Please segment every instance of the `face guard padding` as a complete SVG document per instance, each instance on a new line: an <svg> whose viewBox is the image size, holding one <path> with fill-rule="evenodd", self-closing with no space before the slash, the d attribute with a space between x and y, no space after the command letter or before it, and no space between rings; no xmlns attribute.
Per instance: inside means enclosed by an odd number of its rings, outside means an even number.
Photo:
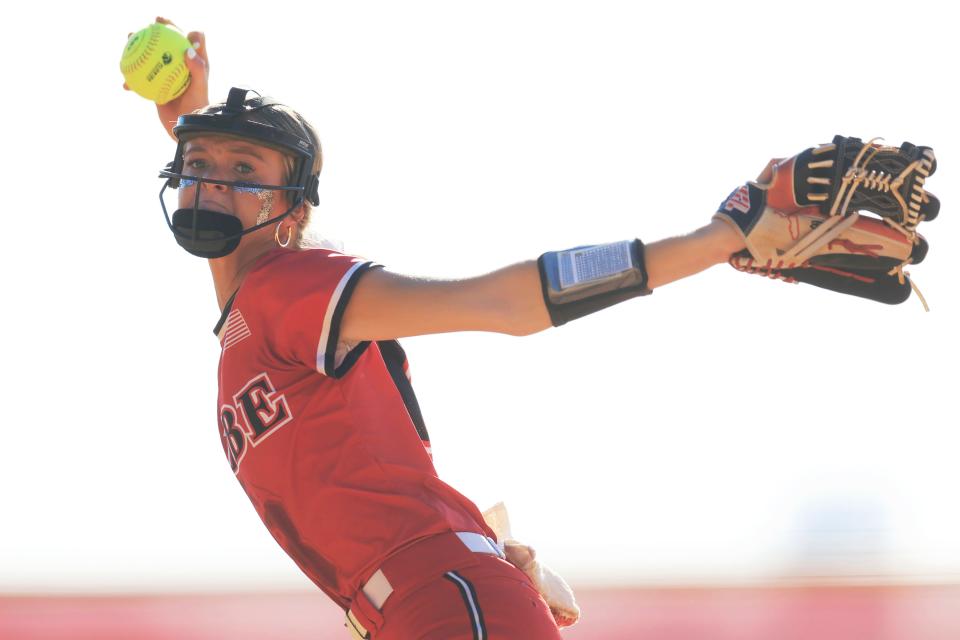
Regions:
<svg viewBox="0 0 960 640"><path fill-rule="evenodd" d="M160 193L161 206L168 226L180 246L193 255L210 259L225 257L236 249L243 236L281 220L306 201L315 206L319 203L317 187L319 172L311 173L315 160L321 152L307 138L298 136L273 126L249 121L250 116L261 109L278 103L266 100L254 107L245 106L244 101L249 90L232 88L226 103L219 112L206 114L190 114L181 116L173 130L179 141L175 157L159 175L165 180ZM199 135L222 135L246 139L278 150L295 158L291 185L271 185L234 181L215 180L183 173L183 155L185 142ZM202 184L225 185L235 191L254 194L266 203L272 201L272 191L292 192L292 205L281 214L265 220L247 229L243 229L241 221L235 215L199 208ZM171 220L163 196L167 188L179 189L196 186L193 207L176 209Z"/></svg>

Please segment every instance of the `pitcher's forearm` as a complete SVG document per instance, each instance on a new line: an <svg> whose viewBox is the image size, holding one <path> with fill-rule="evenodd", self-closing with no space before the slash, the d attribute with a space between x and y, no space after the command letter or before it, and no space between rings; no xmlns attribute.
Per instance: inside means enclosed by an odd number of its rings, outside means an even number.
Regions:
<svg viewBox="0 0 960 640"><path fill-rule="evenodd" d="M646 245L645 250L649 289L654 289L704 270L716 264L726 262L730 255L744 248L743 238L730 225L720 220L714 220L709 224L687 235L657 241Z"/></svg>
<svg viewBox="0 0 960 640"><path fill-rule="evenodd" d="M648 277L648 288L653 289L700 272L716 264L726 262L730 255L742 249L744 245L742 238L730 225L720 220L715 221L687 235L653 242L645 246L645 260ZM504 326L500 331L514 335L527 335L541 331L552 326L543 298L539 271L535 260L504 268L485 277L490 292L499 292L502 302L498 307L507 310L503 317Z"/></svg>
<svg viewBox="0 0 960 640"><path fill-rule="evenodd" d="M441 280L407 276L384 269L370 269L358 282L342 319L340 331L341 339L347 341L378 340L457 331L487 331L519 336L530 335L551 327L556 309L548 310L537 260L528 260L476 277L459 280ZM647 287L652 289L693 274L724 261L743 246L742 240L732 227L721 221L716 221L688 235L650 243L645 249L645 262L648 275ZM616 302L602 302L581 313L558 313L557 318L567 319L596 311Z"/></svg>

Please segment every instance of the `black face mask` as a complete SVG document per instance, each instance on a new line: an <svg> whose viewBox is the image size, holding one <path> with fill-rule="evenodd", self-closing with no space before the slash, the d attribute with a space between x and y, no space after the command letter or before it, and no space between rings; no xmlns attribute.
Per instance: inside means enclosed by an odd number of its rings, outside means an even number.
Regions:
<svg viewBox="0 0 960 640"><path fill-rule="evenodd" d="M233 252L239 244L244 231L240 221L237 217L221 212L202 209L179 209L173 213L171 229L179 245L192 255L210 259L221 258Z"/></svg>
<svg viewBox="0 0 960 640"><path fill-rule="evenodd" d="M247 120L259 110L280 104L263 98L258 106L248 107L245 102L248 89L233 88L220 112L182 115L173 130L179 141L175 157L159 175L165 181L160 193L161 205L167 224L179 245L192 255L209 259L221 258L236 250L243 236L266 226L276 224L305 202L315 206L319 203L318 188L320 149L303 136L296 135L273 126ZM183 154L185 141L195 136L207 134L233 136L276 149L295 158L294 170L289 185L283 186L216 180L183 173ZM278 191L290 194L291 205L286 211L245 230L239 218L227 213L199 208L201 190L204 184L226 186L236 191ZM166 188L175 189L196 184L196 195L192 207L175 209L171 220L163 198Z"/></svg>
<svg viewBox="0 0 960 640"><path fill-rule="evenodd" d="M304 201L300 193L296 193L293 203L286 211L248 229L244 229L239 218L227 213L199 208L199 203L202 184L213 184L226 185L236 189L246 190L261 189L267 190L303 192L297 187L266 185L216 180L166 172L168 178L160 192L161 206L170 229L179 245L190 254L203 258L212 259L220 258L230 254L238 247L242 237L269 225L277 223L288 215ZM196 185L196 194L192 207L177 209L170 218L163 197L166 187L177 188L185 179Z"/></svg>

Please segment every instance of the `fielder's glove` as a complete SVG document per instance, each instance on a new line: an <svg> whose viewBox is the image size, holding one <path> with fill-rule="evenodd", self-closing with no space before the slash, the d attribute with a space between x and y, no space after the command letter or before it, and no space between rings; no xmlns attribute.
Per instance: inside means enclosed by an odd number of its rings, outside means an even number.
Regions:
<svg viewBox="0 0 960 640"><path fill-rule="evenodd" d="M731 256L729 262L736 269L790 282L801 282L890 304L904 302L915 288L903 267L923 261L929 246L916 229L920 222L937 217L940 201L925 190L925 179L934 173L937 164L932 149L905 142L899 147L890 147L836 135L832 143L809 149L773 165L768 181L748 183L736 189L722 204L714 217L730 222L744 237L746 249Z"/></svg>

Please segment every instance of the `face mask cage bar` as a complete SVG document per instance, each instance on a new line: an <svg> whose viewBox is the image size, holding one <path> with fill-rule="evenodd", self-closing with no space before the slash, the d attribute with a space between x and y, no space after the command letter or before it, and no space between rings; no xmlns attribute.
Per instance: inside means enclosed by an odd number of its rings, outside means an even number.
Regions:
<svg viewBox="0 0 960 640"><path fill-rule="evenodd" d="M315 206L319 204L318 191L318 173L311 173L320 150L307 140L275 127L245 119L256 111L279 103L263 100L258 106L248 107L243 103L249 90L234 88L230 90L226 104L216 113L181 115L173 130L179 141L175 157L158 176L165 180L159 196L166 223L180 244L191 253L205 257L221 257L234 249L242 236L282 220L305 201ZM184 145L186 141L200 135L220 135L243 138L273 148L297 158L290 185L268 185L238 181L217 180L182 173ZM244 230L236 217L216 212L204 212L198 207L203 184L223 185L239 192L260 194L268 190L294 193L293 203L284 213ZM175 189L187 188L197 186L192 209L178 209L171 218L164 200L164 194L167 187ZM204 243L221 244L226 249L207 251L196 248ZM189 220L189 227L182 224L184 219ZM213 225L214 229L199 227Z"/></svg>
<svg viewBox="0 0 960 640"><path fill-rule="evenodd" d="M161 170L159 177L166 178L159 195L160 203L169 229L177 236L182 236L183 232L174 225L164 199L164 194L167 188L179 190L197 186L191 209L193 213L193 226L191 236L192 241L197 239L197 227L199 204L201 193L201 184L223 185L239 192L257 195L265 191L273 191L292 192L296 194L292 204L286 211L250 228L225 236L222 240L227 241L236 239L279 221L288 215L303 202L303 187L295 186L270 185L233 181L220 180L187 175L166 170Z"/></svg>

